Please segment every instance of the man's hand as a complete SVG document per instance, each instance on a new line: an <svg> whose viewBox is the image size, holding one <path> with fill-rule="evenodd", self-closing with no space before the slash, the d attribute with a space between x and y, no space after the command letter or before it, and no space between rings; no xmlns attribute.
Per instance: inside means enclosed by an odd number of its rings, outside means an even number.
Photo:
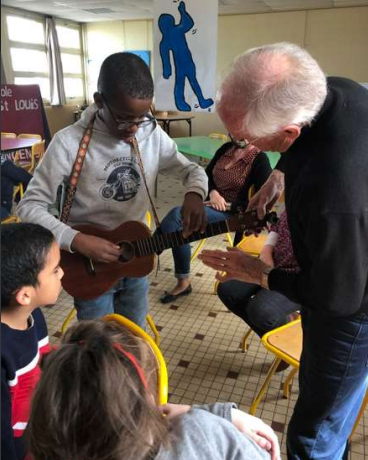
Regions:
<svg viewBox="0 0 368 460"><path fill-rule="evenodd" d="M284 189L284 174L280 171L275 169L271 174L268 179L261 188L250 200L248 205L247 212L257 208L257 214L259 219L263 219L266 213L271 210L273 206L281 196Z"/></svg>
<svg viewBox="0 0 368 460"><path fill-rule="evenodd" d="M183 220L183 234L184 238L186 238L195 231L199 231L203 233L205 229L207 224L207 220L206 215L204 209L204 204L202 198L198 193L190 192L185 195L185 197L181 212Z"/></svg>
<svg viewBox="0 0 368 460"><path fill-rule="evenodd" d="M172 420L178 416L185 414L191 409L191 406L189 405L167 403L158 407L164 416L165 415L168 420Z"/></svg>
<svg viewBox="0 0 368 460"><path fill-rule="evenodd" d="M234 425L240 432L245 434L263 449L269 452L272 460L281 460L279 444L277 436L271 427L266 424L260 419L237 409L231 409L232 421Z"/></svg>
<svg viewBox="0 0 368 460"><path fill-rule="evenodd" d="M269 266L258 258L256 258L245 253L238 248L228 247L227 251L215 250L205 250L201 252L198 257L204 264L215 270L217 270L216 279L221 282L225 282L231 280L237 280L261 285L262 271ZM227 272L224 276L221 272Z"/></svg>
<svg viewBox="0 0 368 460"><path fill-rule="evenodd" d="M74 238L71 246L73 251L80 253L91 259L95 261L107 263L116 262L121 254L119 246L107 240L94 236L81 233L78 233Z"/></svg>
<svg viewBox="0 0 368 460"><path fill-rule="evenodd" d="M228 204L224 198L220 195L218 191L214 190L213 189L210 193L210 201L203 203L208 206L209 206L218 211L220 211L225 212L228 208Z"/></svg>

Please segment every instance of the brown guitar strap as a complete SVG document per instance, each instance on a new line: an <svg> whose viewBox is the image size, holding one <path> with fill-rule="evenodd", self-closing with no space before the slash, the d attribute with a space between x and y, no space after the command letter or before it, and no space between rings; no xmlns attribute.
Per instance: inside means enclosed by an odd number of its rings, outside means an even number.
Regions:
<svg viewBox="0 0 368 460"><path fill-rule="evenodd" d="M158 228L160 227L160 223L154 203L150 194L145 175L143 163L142 161L140 152L136 138L133 138L132 143L134 150L136 154L139 166L146 190L147 194L149 198L154 218L157 229Z"/></svg>
<svg viewBox="0 0 368 460"><path fill-rule="evenodd" d="M94 122L95 120L96 114L94 114L89 123L84 133L80 142L75 162L74 163L68 186L67 187L66 197L63 206L60 220L64 223L68 221L72 205L75 197L77 186L80 176L85 158L92 135ZM138 163L143 179L144 183L150 202L156 226L158 228L160 224L156 209L149 191L146 179L142 160L138 145L136 138L133 138L132 144L137 157Z"/></svg>
<svg viewBox="0 0 368 460"><path fill-rule="evenodd" d="M77 186L80 176L84 161L88 148L92 135L94 123L97 111L92 117L84 133L80 142L76 158L73 167L69 182L67 186L66 196L65 201L63 205L60 220L61 222L65 223L68 221L72 205L75 197Z"/></svg>

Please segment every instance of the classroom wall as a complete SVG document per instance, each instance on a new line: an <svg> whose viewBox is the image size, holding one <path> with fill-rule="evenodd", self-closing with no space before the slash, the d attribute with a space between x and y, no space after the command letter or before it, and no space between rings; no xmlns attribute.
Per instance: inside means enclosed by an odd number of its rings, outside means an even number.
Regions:
<svg viewBox="0 0 368 460"><path fill-rule="evenodd" d="M258 14L229 16L220 16L218 24L218 70L217 79L219 83L224 72L235 56L252 47L279 41L290 41L308 49L317 60L327 74L345 76L361 82L368 82L368 60L367 56L368 44L368 7L347 8ZM146 49L153 50L152 21L115 21L117 22L93 23L86 25L86 34L88 46L88 58L93 62L102 62L103 58L115 51ZM198 135L213 132L225 132L216 114L194 113L193 134ZM187 124L182 122L171 125L171 136L188 136Z"/></svg>

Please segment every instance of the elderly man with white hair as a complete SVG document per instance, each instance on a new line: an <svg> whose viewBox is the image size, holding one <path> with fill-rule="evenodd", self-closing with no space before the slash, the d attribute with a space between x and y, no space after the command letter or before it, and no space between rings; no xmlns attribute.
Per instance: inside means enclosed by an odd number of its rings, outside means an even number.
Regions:
<svg viewBox="0 0 368 460"><path fill-rule="evenodd" d="M313 459L338 460L346 457L348 449L347 441L367 388L368 378L368 92L363 86L348 79L336 77L326 77L317 63L308 52L295 45L281 43L250 50L237 58L220 88L217 105L219 115L233 138L244 145L248 142L265 151L280 151L282 158L267 182L250 205L258 209L259 216L276 201L283 189L285 175L285 202L294 251L300 269L300 273L290 273L269 267L261 260L252 258L236 249L226 251L203 251L200 257L205 264L219 271L227 271L227 276L218 280L231 283L233 279L259 284L268 289L278 291L302 305L303 345L299 376L299 396L289 425L287 443L288 459Z"/></svg>

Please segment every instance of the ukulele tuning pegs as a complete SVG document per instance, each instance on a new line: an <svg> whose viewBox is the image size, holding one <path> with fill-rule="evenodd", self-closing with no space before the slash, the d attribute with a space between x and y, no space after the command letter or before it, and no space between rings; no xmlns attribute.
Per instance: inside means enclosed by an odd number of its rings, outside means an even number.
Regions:
<svg viewBox="0 0 368 460"><path fill-rule="evenodd" d="M279 219L276 212L271 212L266 215L266 219L269 223L274 225L277 224Z"/></svg>

